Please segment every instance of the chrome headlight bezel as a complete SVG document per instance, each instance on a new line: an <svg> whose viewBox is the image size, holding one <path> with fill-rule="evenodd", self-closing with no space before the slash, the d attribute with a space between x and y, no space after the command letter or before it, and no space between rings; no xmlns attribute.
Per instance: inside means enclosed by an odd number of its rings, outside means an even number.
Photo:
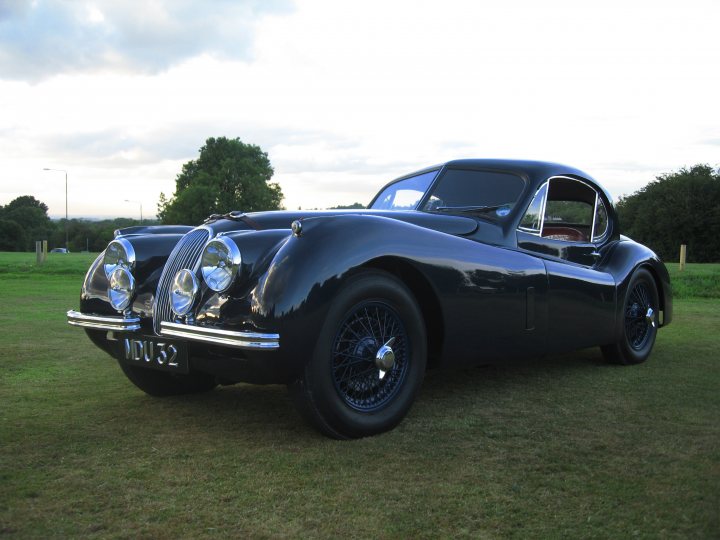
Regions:
<svg viewBox="0 0 720 540"><path fill-rule="evenodd" d="M172 311L179 317L184 317L193 309L199 290L199 283L195 273L187 269L181 269L175 275L172 282L170 292L170 302Z"/></svg>
<svg viewBox="0 0 720 540"><path fill-rule="evenodd" d="M135 280L129 269L119 266L111 273L109 278L108 295L108 299L112 307L119 312L125 311L130 305L133 299L135 292Z"/></svg>
<svg viewBox="0 0 720 540"><path fill-rule="evenodd" d="M242 263L242 258L241 253L237 245L232 239L223 236L219 236L208 241L203 249L200 268L203 279L207 286L212 290L216 292L223 292L229 289L235 281L240 272Z"/></svg>
<svg viewBox="0 0 720 540"><path fill-rule="evenodd" d="M122 267L125 268L130 272L134 269L136 261L135 251L131 243L127 240L123 238L118 238L111 241L106 248L103 257L102 266L108 281L115 269Z"/></svg>

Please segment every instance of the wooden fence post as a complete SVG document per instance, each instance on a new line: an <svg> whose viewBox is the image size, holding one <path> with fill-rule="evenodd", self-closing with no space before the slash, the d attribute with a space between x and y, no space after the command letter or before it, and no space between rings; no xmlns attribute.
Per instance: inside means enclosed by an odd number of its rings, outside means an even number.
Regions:
<svg viewBox="0 0 720 540"><path fill-rule="evenodd" d="M40 241L36 241L36 263L39 265L43 264L44 260L43 261L42 242Z"/></svg>
<svg viewBox="0 0 720 540"><path fill-rule="evenodd" d="M686 262L686 248L687 248L686 244L681 244L680 249L680 256L679 269L680 271L684 271Z"/></svg>

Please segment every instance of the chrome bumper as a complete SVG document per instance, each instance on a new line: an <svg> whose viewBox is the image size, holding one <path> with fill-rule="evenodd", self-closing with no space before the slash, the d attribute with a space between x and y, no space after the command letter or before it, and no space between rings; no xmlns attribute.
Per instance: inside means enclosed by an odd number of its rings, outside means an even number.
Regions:
<svg viewBox="0 0 720 540"><path fill-rule="evenodd" d="M100 330L115 331L123 332L140 330L140 317L106 316L102 316L86 314L72 310L67 311L67 320L68 324L75 326Z"/></svg>
<svg viewBox="0 0 720 540"><path fill-rule="evenodd" d="M246 349L253 349L270 350L279 348L279 334L270 334L225 330L163 321L160 325L160 336L169 337L203 342L211 344ZM102 316L86 314L70 309L67 313L67 321L69 325L99 330L122 332L128 332L140 330L141 326L139 317L107 316Z"/></svg>
<svg viewBox="0 0 720 540"><path fill-rule="evenodd" d="M172 337L204 342L212 344L247 349L279 349L279 334L271 334L237 331L233 331L162 321L160 325L160 336Z"/></svg>

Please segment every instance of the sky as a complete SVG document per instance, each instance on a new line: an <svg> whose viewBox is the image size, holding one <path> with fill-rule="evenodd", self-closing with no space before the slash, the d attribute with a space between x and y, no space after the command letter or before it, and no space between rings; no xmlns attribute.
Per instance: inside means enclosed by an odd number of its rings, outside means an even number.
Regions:
<svg viewBox="0 0 720 540"><path fill-rule="evenodd" d="M69 217L140 217L154 217L160 192L171 195L183 163L195 158L207 138L225 136L259 145L269 156L287 208L318 208L369 201L378 189L397 176L454 158L511 158L556 161L582 169L602 183L615 198L635 192L659 175L698 163L720 167L720 4L717 0L651 1L445 1L218 0L203 2L185 0L0 0L0 206L22 195L31 195L47 204L51 218L65 215L65 174L43 168L67 170Z"/></svg>

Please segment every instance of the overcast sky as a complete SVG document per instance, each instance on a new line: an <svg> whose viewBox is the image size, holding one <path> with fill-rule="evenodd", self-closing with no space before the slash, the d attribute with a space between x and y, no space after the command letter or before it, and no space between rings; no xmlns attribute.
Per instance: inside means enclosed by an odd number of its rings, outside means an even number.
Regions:
<svg viewBox="0 0 720 540"><path fill-rule="evenodd" d="M268 152L288 208L314 208L369 201L378 188L398 175L452 158L481 157L535 159L564 162L584 170L603 183L614 196L632 193L662 173L698 163L720 164L720 1L593 1L365 1L360 2L267 0L127 0L119 1L0 0L0 205L27 193L47 203L53 218L65 215L64 173L43 170L44 166L69 171L69 216L138 216L141 202L145 218L154 215L160 191L172 195L182 163L194 158L207 137L228 136L259 145Z"/></svg>

